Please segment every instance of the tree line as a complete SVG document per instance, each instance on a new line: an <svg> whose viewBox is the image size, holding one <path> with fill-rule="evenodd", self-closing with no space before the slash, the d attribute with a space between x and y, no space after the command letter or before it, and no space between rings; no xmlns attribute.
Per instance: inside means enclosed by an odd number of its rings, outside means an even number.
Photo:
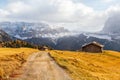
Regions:
<svg viewBox="0 0 120 80"><path fill-rule="evenodd" d="M35 45L31 43L25 42L27 41L17 40L12 40L14 41L1 42L0 43L0 47L5 47L16 48L25 47L38 49L42 50L45 46L45 45L43 46L44 45L40 46L41 45ZM45 47L48 47L48 49L53 49L47 46Z"/></svg>

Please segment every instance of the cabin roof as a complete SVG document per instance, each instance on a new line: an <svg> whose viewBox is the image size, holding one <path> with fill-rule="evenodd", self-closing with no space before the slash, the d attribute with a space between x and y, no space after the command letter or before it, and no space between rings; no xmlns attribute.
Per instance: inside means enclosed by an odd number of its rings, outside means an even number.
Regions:
<svg viewBox="0 0 120 80"><path fill-rule="evenodd" d="M85 47L92 44L101 48L103 48L105 46L95 41L92 42L87 44L85 44L81 47Z"/></svg>
<svg viewBox="0 0 120 80"><path fill-rule="evenodd" d="M48 47L47 46L43 46L43 48L47 49Z"/></svg>

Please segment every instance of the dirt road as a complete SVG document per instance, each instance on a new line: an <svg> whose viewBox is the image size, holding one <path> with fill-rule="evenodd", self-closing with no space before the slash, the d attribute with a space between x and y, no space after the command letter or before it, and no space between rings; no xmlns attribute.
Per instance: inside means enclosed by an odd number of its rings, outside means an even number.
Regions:
<svg viewBox="0 0 120 80"><path fill-rule="evenodd" d="M49 55L47 52L37 52L39 53L35 53L31 55L28 59L28 60L23 67L23 74L17 78L13 78L9 80L71 80L70 78L63 69L58 66L55 62Z"/></svg>

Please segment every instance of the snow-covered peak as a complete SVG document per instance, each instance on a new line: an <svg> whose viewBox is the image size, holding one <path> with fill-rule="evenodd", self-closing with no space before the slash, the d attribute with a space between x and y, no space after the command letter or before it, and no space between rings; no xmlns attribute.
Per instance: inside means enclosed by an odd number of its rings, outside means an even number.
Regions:
<svg viewBox="0 0 120 80"><path fill-rule="evenodd" d="M25 39L35 37L39 37L37 38L42 37L47 37L56 38L69 35L72 35L72 33L63 27L59 27L55 26L55 27L52 25L51 25L44 23L34 23L20 22L1 22L0 24L0 28L6 32L10 35L21 39Z"/></svg>

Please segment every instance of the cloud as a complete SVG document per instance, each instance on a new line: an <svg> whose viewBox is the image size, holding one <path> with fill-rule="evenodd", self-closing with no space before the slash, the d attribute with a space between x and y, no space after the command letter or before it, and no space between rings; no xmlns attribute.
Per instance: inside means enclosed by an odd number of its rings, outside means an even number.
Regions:
<svg viewBox="0 0 120 80"><path fill-rule="evenodd" d="M0 10L0 17L5 17L10 14L9 13L9 12L5 10L1 9Z"/></svg>
<svg viewBox="0 0 120 80"><path fill-rule="evenodd" d="M20 1L16 2L14 2L8 5L7 8L8 11L12 13L10 14L14 13L12 14L18 14L26 12L30 9L32 8L28 5L27 5L24 3Z"/></svg>
<svg viewBox="0 0 120 80"><path fill-rule="evenodd" d="M35 19L40 20L52 21L60 22L64 21L63 22L65 21L67 22L70 21L74 21L70 18L74 18L74 17L78 18L78 16L81 17L87 16L89 14L93 12L93 9L84 5L85 4L79 3L75 3L71 0L29 0L23 1L25 0L20 0L12 1L14 0L9 0L10 2L11 3L7 5L5 9L6 10L10 13L9 16L10 14L9 18L10 17L22 18L23 15L23 18ZM79 15L77 16L74 15Z"/></svg>
<svg viewBox="0 0 120 80"><path fill-rule="evenodd" d="M108 3L115 1L113 0L102 0L103 2Z"/></svg>
<svg viewBox="0 0 120 80"><path fill-rule="evenodd" d="M0 17L10 19L8 20L13 20L17 21L17 20L34 21L45 21L51 24L55 24L58 25L63 26L70 29L74 29L75 26L76 28L76 29L88 31L96 31L102 29L102 26L103 28L105 22L109 15L116 11L116 13L119 9L119 7L117 6L112 6L104 11L97 11L92 7L88 6L81 2L74 2L74 0L9 0L9 3L2 9L0 9ZM113 1L111 0L105 0L103 1L109 2Z"/></svg>
<svg viewBox="0 0 120 80"><path fill-rule="evenodd" d="M110 16L114 15L115 13L119 13L120 11L120 5L116 4L118 5L113 5L109 7L106 11L106 15L107 14Z"/></svg>

